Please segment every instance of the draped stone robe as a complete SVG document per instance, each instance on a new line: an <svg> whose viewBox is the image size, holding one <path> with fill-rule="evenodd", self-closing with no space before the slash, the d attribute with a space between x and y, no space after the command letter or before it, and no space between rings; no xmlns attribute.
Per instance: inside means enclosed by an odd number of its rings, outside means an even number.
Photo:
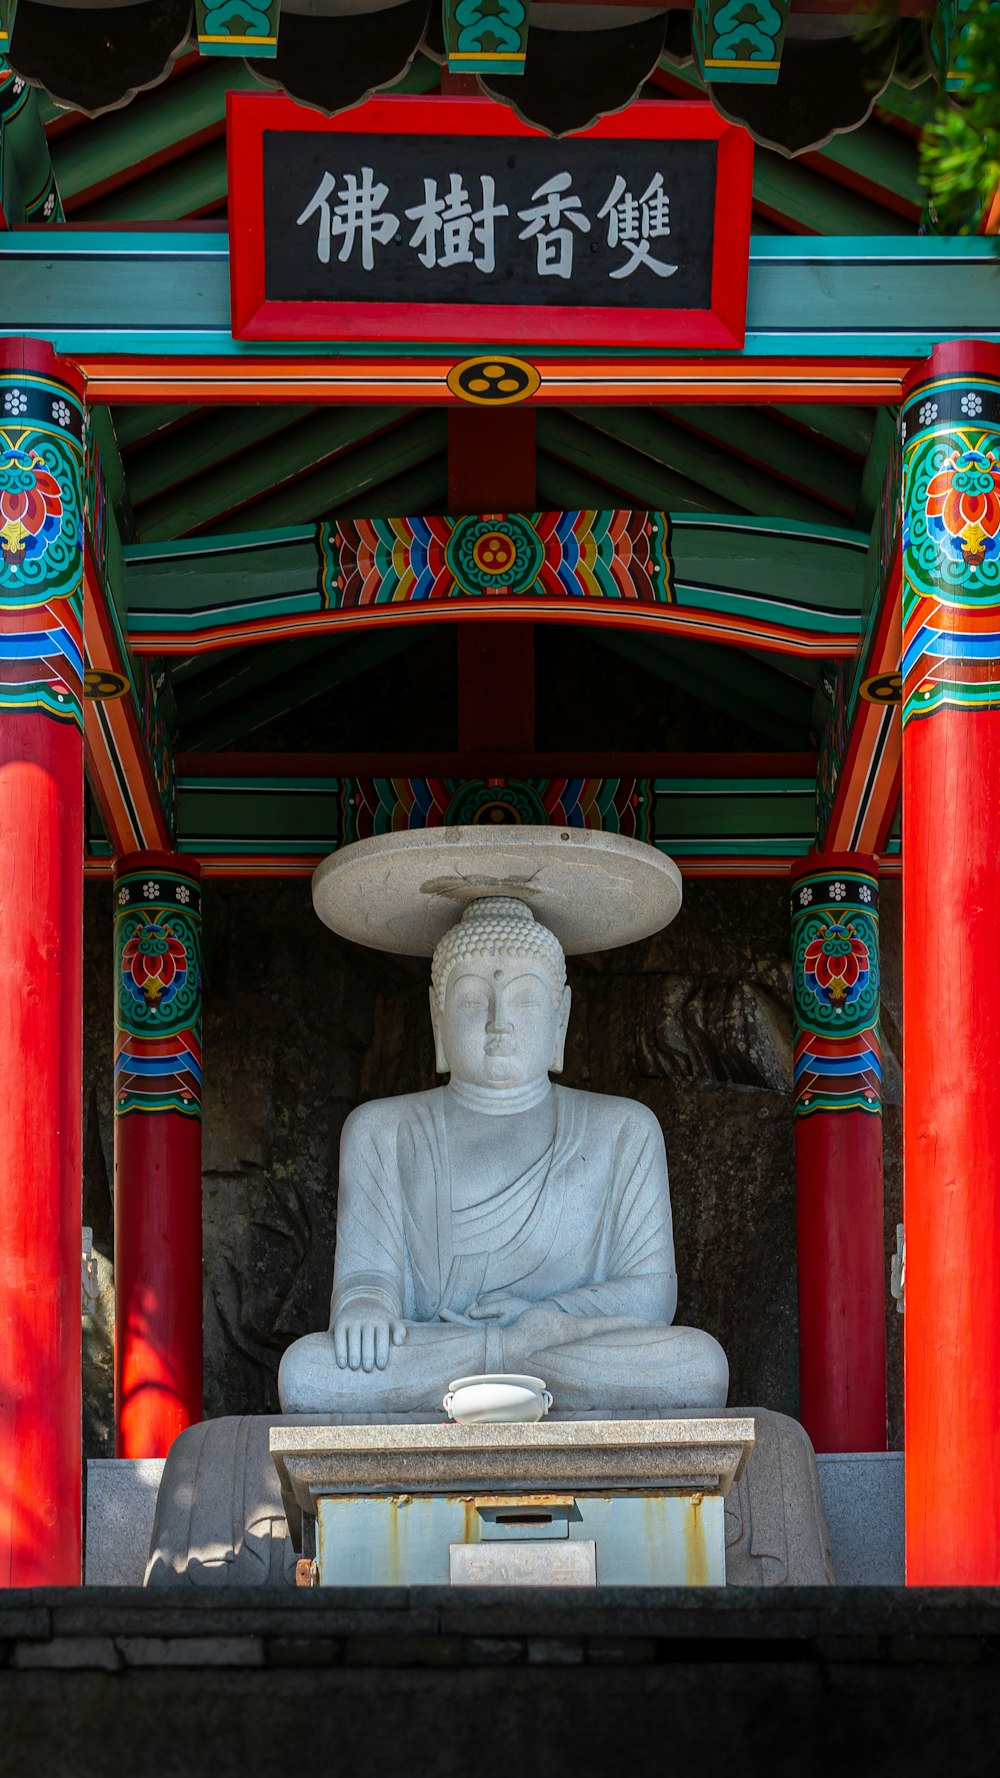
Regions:
<svg viewBox="0 0 1000 1778"><path fill-rule="evenodd" d="M460 1374L528 1369L546 1380L560 1408L610 1410L642 1406L716 1406L726 1401L726 1359L711 1336L670 1325L677 1298L666 1160L661 1131L653 1114L634 1101L554 1086L555 1132L546 1153L480 1201L464 1206L455 1190L448 1088L376 1102L353 1111L344 1129L331 1323L356 1298L378 1299L388 1318L406 1322L406 1341L391 1349L387 1369L369 1373L338 1369L330 1335L307 1335L284 1355L280 1383L284 1411L400 1411L438 1407L450 1382ZM534 1306L505 1327L469 1317L470 1307L489 1292L504 1292ZM495 1117L496 1142L503 1143L505 1118Z"/></svg>

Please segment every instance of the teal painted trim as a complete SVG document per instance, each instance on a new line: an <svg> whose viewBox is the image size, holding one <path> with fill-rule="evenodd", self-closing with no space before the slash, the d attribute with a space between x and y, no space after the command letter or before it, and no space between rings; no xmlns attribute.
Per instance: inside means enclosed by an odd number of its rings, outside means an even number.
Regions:
<svg viewBox="0 0 1000 1778"><path fill-rule="evenodd" d="M687 529L702 531L720 530L735 534L746 533L758 538L774 534L783 538L801 539L812 543L817 542L840 544L863 553L867 552L869 540L868 534L859 530L825 525L820 526L800 519L768 518L729 514L684 514L671 515L672 534Z"/></svg>
<svg viewBox="0 0 1000 1778"><path fill-rule="evenodd" d="M61 352L226 358L251 362L257 357L337 357L360 352L375 359L452 357L464 347L369 345L361 341L281 344L233 341L229 329L229 248L226 233L59 230L42 234L16 230L0 239L0 260L5 293L3 335L27 334L50 339ZM936 341L952 338L1000 339L996 243L987 237L888 237L754 237L751 244L747 347L742 354L644 350L646 360L667 362L692 356L721 358L875 356L908 359L926 356ZM551 354L586 359L589 350L523 347L541 363ZM507 342L484 339L478 350L501 349ZM631 354L612 348L602 355L611 360Z"/></svg>

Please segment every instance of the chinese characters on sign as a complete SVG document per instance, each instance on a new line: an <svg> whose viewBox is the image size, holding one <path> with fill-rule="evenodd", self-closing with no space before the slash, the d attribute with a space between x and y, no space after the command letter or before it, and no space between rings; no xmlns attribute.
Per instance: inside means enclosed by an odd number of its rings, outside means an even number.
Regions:
<svg viewBox="0 0 1000 1778"><path fill-rule="evenodd" d="M446 193L438 196L438 180L425 177L423 201L405 211L406 218L417 225L407 241L427 269L468 264L489 275L496 267L495 234L498 219L510 217L509 206L495 201L495 178L480 175L481 207L475 211L461 174L450 173ZM347 171L338 190L336 175L327 171L296 223L301 227L317 217L316 255L321 264L330 264L333 241L340 241L338 260L348 262L356 248L364 271L375 270L375 244L387 245L401 225L397 215L384 208L390 188L374 180L372 167L362 166L359 176ZM611 278L626 278L644 264L659 277L672 276L679 268L653 256L650 244L670 234L670 201L660 172L656 172L638 200L618 174L597 219L607 219L607 246L623 249L623 262L608 271ZM587 234L593 227L572 187L572 174L560 170L533 192L530 207L517 211L518 241L536 241L536 275L572 278L575 229Z"/></svg>
<svg viewBox="0 0 1000 1778"><path fill-rule="evenodd" d="M713 141L640 139L609 144L582 138L569 143L535 139L420 137L264 132L265 280L267 297L275 301L511 304L549 302L581 307L699 309L711 304L717 144Z"/></svg>

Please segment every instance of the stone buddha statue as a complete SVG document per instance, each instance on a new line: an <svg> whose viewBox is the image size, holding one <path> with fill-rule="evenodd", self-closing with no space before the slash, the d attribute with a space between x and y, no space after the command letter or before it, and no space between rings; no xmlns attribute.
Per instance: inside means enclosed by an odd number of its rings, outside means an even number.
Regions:
<svg viewBox="0 0 1000 1778"><path fill-rule="evenodd" d="M438 1069L449 1081L435 1090L369 1102L349 1115L342 1138L336 1257L329 1331L301 1337L285 1352L278 1378L283 1412L369 1417L438 1410L453 1378L481 1372L529 1372L544 1378L560 1411L605 1413L723 1407L727 1398L728 1366L720 1345L706 1332L674 1325L676 1281L666 1160L661 1130L653 1114L636 1101L555 1086L548 1077L561 1071L570 1004L563 947L521 899L500 894L473 900L433 951L430 1003Z"/></svg>

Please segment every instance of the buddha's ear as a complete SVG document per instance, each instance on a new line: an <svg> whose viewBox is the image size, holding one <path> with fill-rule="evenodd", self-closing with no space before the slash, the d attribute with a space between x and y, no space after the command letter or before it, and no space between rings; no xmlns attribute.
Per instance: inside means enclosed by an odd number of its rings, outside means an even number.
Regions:
<svg viewBox="0 0 1000 1778"><path fill-rule="evenodd" d="M445 1074L450 1072L449 1064L444 1050L440 1029L440 1011L436 994L433 985L429 989L430 1012L432 1028L434 1036L436 1069L438 1073Z"/></svg>
<svg viewBox="0 0 1000 1778"><path fill-rule="evenodd" d="M558 1074L563 1072L565 1044L571 1006L571 988L566 984L559 999L553 1057L549 1067L549 1072Z"/></svg>

